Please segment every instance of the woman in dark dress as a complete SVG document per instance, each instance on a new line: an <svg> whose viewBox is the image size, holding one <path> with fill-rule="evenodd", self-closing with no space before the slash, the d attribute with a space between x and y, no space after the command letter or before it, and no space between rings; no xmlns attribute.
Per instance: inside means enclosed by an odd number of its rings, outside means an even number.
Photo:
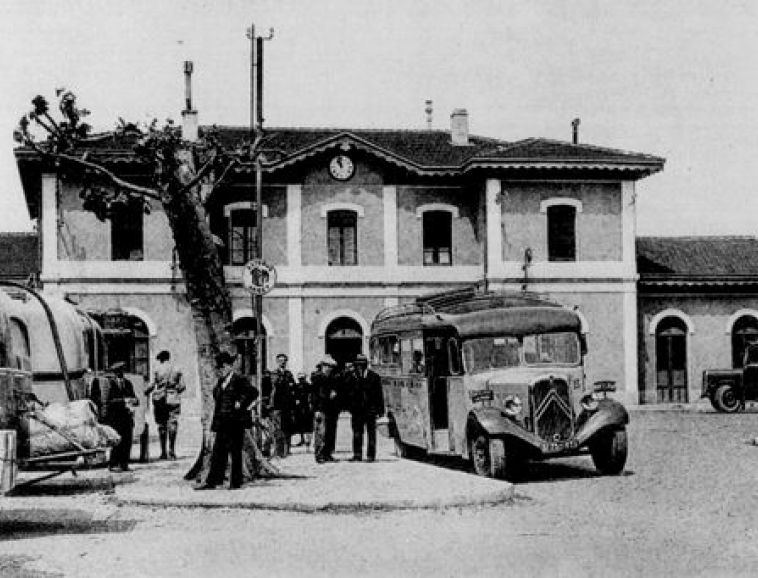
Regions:
<svg viewBox="0 0 758 578"><path fill-rule="evenodd" d="M304 372L297 373L297 379L294 390L294 420L293 434L300 434L300 442L292 445L300 446L305 444L307 451L309 451L313 429L313 401L312 386L308 381Z"/></svg>

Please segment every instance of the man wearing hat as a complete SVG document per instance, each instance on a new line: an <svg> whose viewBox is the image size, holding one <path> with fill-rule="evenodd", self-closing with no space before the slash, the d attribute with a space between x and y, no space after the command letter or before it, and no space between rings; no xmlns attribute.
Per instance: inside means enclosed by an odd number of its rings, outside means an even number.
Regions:
<svg viewBox="0 0 758 578"><path fill-rule="evenodd" d="M117 432L121 439L119 443L110 450L109 469L114 472L129 471L129 465L132 443L134 422L133 417L134 409L139 403L130 380L124 377L125 362L115 362L108 368L107 383L107 391L101 392L99 383L93 383L92 397L98 407L102 405L103 423L111 427Z"/></svg>
<svg viewBox="0 0 758 578"><path fill-rule="evenodd" d="M351 413L351 422L353 433L353 456L350 461L362 461L363 432L365 428L368 439L366 455L367 461L374 462L376 454L376 419L384 414L384 401L380 376L368 368L368 358L362 354L358 354L354 361L355 370L352 378L349 383L349 405Z"/></svg>
<svg viewBox="0 0 758 578"><path fill-rule="evenodd" d="M277 367L271 374L271 391L269 395L269 414L272 425L272 433L274 445L274 456L282 458L290 454L290 439L292 432L292 414L294 406L294 396L295 381L292 373L287 367L288 356L280 352L276 357Z"/></svg>
<svg viewBox="0 0 758 578"><path fill-rule="evenodd" d="M224 350L216 356L216 365L221 375L213 391L213 395L215 403L211 429L215 434L210 467L205 483L195 488L201 490L212 489L223 483L226 472L228 457L231 453L231 466L230 489L240 488L242 484L242 453L245 429L252 426L251 404L258 398L258 390L244 377L235 372L236 356Z"/></svg>
<svg viewBox="0 0 758 578"><path fill-rule="evenodd" d="M335 447L337 424L339 413L339 403L338 396L339 384L334 374L336 362L330 355L326 355L317 366L317 371L313 373L311 381L314 394L314 453L317 464L330 461L334 461L333 454Z"/></svg>

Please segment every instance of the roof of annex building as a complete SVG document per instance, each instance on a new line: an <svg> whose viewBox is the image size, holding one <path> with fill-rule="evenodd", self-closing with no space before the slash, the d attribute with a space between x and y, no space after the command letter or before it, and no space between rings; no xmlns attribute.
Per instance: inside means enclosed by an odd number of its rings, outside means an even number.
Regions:
<svg viewBox="0 0 758 578"><path fill-rule="evenodd" d="M639 237L636 242L637 252L637 265L641 286L654 287L678 287L744 285L754 285L758 283L758 238L750 236L685 236L683 237Z"/></svg>

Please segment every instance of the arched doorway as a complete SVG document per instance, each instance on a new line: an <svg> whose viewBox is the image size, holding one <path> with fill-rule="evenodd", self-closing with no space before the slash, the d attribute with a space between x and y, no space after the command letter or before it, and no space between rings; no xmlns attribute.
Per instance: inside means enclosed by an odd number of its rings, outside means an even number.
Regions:
<svg viewBox="0 0 758 578"><path fill-rule="evenodd" d="M256 325L255 318L249 317L242 317L234 321L233 326L233 333L235 346L240 357L240 372L249 377L255 375L257 366L256 361L256 345L255 341L256 333ZM263 368L266 369L267 347L266 331L265 326L261 323L262 341L262 350Z"/></svg>
<svg viewBox="0 0 758 578"><path fill-rule="evenodd" d="M758 319L751 315L743 315L734 323L731 336L732 342L732 360L733 368L743 368L743 363L746 346L752 343L758 342Z"/></svg>
<svg viewBox="0 0 758 578"><path fill-rule="evenodd" d="M327 326L325 334L325 352L333 357L337 363L341 366L347 361L352 361L358 353L361 353L363 348L363 332L359 323L353 319L348 317L338 317Z"/></svg>
<svg viewBox="0 0 758 578"><path fill-rule="evenodd" d="M656 377L657 403L678 402L686 403L688 400L687 385L687 327L684 321L678 317L670 316L661 320L656 327L655 339L656 355Z"/></svg>
<svg viewBox="0 0 758 578"><path fill-rule="evenodd" d="M108 311L103 313L92 313L91 316L101 325L107 353L106 368L118 362L125 363L124 373L143 376L146 380L150 380L150 335L146 322L140 318L125 311Z"/></svg>

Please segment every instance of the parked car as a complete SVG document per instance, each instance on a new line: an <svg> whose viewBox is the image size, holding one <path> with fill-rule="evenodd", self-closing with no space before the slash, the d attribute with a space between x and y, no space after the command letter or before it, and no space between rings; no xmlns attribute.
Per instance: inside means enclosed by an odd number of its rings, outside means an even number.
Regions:
<svg viewBox="0 0 758 578"><path fill-rule="evenodd" d="M733 413L744 410L746 400L758 400L758 345L750 345L745 356L746 363L743 368L706 370L703 372L702 397L708 397L713 407L718 411L728 413Z"/></svg>

